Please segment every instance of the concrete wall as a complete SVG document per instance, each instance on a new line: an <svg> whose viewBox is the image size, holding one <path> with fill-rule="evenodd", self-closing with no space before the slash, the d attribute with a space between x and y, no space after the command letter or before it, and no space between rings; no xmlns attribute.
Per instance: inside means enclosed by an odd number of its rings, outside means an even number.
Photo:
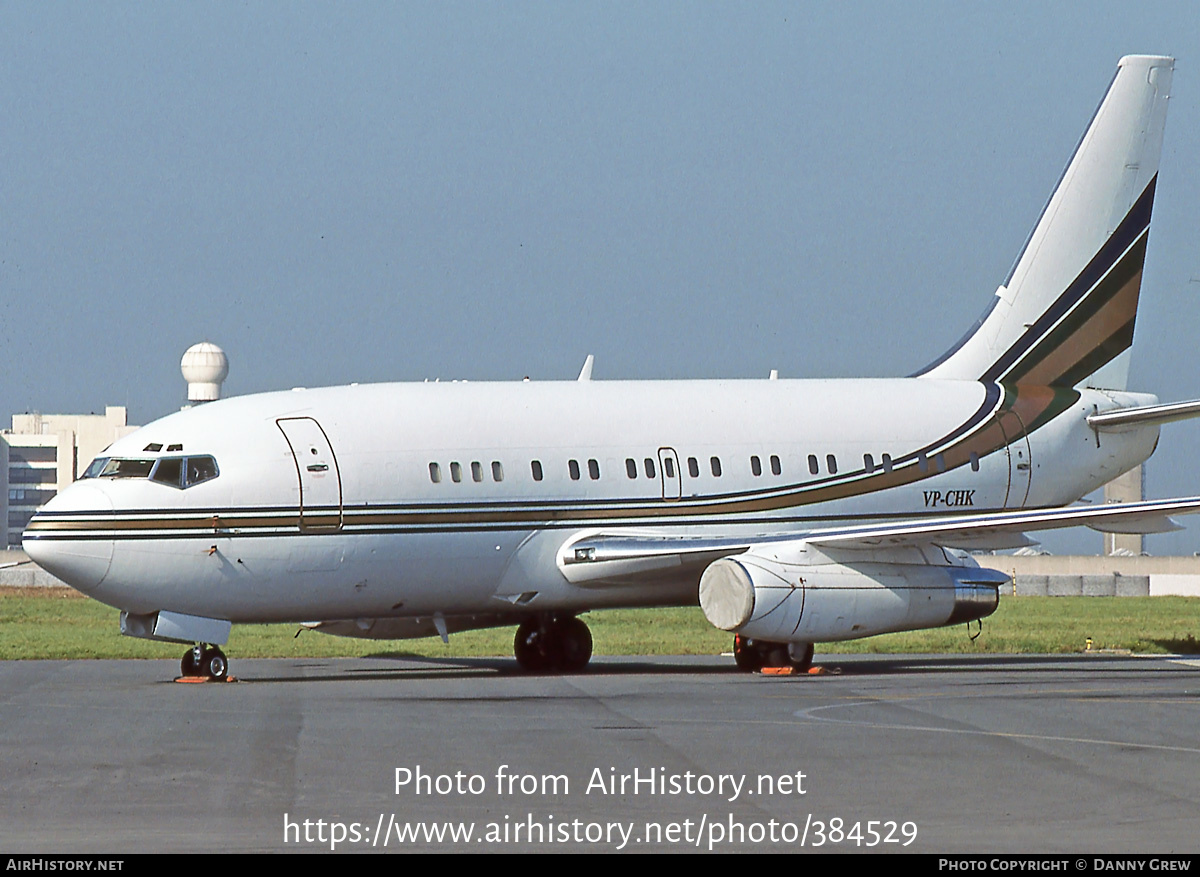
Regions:
<svg viewBox="0 0 1200 877"><path fill-rule="evenodd" d="M1014 578L1012 595L1023 596L1200 596L1200 557L1102 556L1031 556L985 555L974 558L980 565L1007 573Z"/></svg>
<svg viewBox="0 0 1200 877"><path fill-rule="evenodd" d="M68 587L65 583L38 567L30 561L23 551L6 551L0 551L0 587Z"/></svg>

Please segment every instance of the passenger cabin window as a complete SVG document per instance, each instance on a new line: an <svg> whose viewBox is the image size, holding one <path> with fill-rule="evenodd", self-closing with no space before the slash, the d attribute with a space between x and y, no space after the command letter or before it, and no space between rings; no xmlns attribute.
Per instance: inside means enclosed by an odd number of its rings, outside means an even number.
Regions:
<svg viewBox="0 0 1200 877"><path fill-rule="evenodd" d="M781 462L779 456L773 454L770 458L770 463L772 474L777 476L781 474Z"/></svg>
<svg viewBox="0 0 1200 877"><path fill-rule="evenodd" d="M689 475L693 478L699 477L699 466L697 458L693 457L688 457L688 465Z"/></svg>
<svg viewBox="0 0 1200 877"><path fill-rule="evenodd" d="M810 474L815 475L819 474L819 464L816 455L810 454L808 457L808 466Z"/></svg>
<svg viewBox="0 0 1200 877"><path fill-rule="evenodd" d="M881 459L883 471L888 474L893 471L893 463L890 454L883 454Z"/></svg>
<svg viewBox="0 0 1200 877"><path fill-rule="evenodd" d="M980 462L978 454L975 452L970 452L970 463L972 471L978 472L980 468Z"/></svg>
<svg viewBox="0 0 1200 877"><path fill-rule="evenodd" d="M483 471L482 464L476 460L471 463L471 468L472 478L474 482L478 483L483 481Z"/></svg>
<svg viewBox="0 0 1200 877"><path fill-rule="evenodd" d="M833 454L829 454L826 459L827 467L830 474L836 474L838 470L835 456Z"/></svg>
<svg viewBox="0 0 1200 877"><path fill-rule="evenodd" d="M580 480L580 469L579 464L575 459L570 459L568 465L570 477L573 480Z"/></svg>
<svg viewBox="0 0 1200 877"><path fill-rule="evenodd" d="M431 480L435 484L441 482L441 474L440 465L436 462L431 462L429 465L429 472Z"/></svg>
<svg viewBox="0 0 1200 877"><path fill-rule="evenodd" d="M543 480L543 473L542 464L537 460L533 460L531 463L531 470L533 479L539 482Z"/></svg>
<svg viewBox="0 0 1200 877"><path fill-rule="evenodd" d="M946 471L946 467L944 455L943 453L938 453L935 457L935 462L936 468L939 473Z"/></svg>
<svg viewBox="0 0 1200 877"><path fill-rule="evenodd" d="M600 471L598 461L594 459L588 459L588 467L589 477L593 480L598 480L600 476Z"/></svg>
<svg viewBox="0 0 1200 877"><path fill-rule="evenodd" d="M760 458L756 455L752 455L750 458L750 466L752 473L756 478L762 475L762 468Z"/></svg>
<svg viewBox="0 0 1200 877"><path fill-rule="evenodd" d="M460 462L451 462L450 465L451 478L454 483L460 483L462 480L462 468Z"/></svg>
<svg viewBox="0 0 1200 877"><path fill-rule="evenodd" d="M674 459L671 457L665 457L662 462L665 477L669 479L675 479L675 474Z"/></svg>
<svg viewBox="0 0 1200 877"><path fill-rule="evenodd" d="M923 451L918 457L918 465L920 473L927 473L929 469L928 459Z"/></svg>
<svg viewBox="0 0 1200 877"><path fill-rule="evenodd" d="M710 458L711 473L715 477L720 477L722 473L722 469L719 457L714 456Z"/></svg>
<svg viewBox="0 0 1200 877"><path fill-rule="evenodd" d="M644 458L644 469L647 477L652 479L656 477L656 467L652 458Z"/></svg>
<svg viewBox="0 0 1200 877"><path fill-rule="evenodd" d="M626 468L628 479L637 479L637 468L636 461L631 458L626 458Z"/></svg>
<svg viewBox="0 0 1200 877"><path fill-rule="evenodd" d="M875 472L875 466L872 455L868 453L864 455L863 459L864 463L864 470L869 474Z"/></svg>
<svg viewBox="0 0 1200 877"><path fill-rule="evenodd" d="M499 461L493 461L491 464L492 475L494 482L502 482L504 478L503 467Z"/></svg>

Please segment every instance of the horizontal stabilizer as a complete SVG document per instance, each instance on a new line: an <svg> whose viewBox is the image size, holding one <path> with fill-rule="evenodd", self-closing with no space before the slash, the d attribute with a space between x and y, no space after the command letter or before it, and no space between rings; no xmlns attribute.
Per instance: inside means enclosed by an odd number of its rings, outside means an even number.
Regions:
<svg viewBox="0 0 1200 877"><path fill-rule="evenodd" d="M1196 417L1200 417L1200 399L1192 401L1119 409L1091 415L1086 419L1091 428L1103 431L1115 431L1154 424L1162 424Z"/></svg>

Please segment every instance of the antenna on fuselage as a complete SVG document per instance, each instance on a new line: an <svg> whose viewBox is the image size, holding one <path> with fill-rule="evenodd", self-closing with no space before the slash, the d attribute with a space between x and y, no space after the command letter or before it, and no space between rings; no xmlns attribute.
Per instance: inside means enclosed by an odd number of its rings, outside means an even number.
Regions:
<svg viewBox="0 0 1200 877"><path fill-rule="evenodd" d="M220 399L221 386L228 374L228 359L221 347L206 341L194 345L185 352L181 361L181 372L188 385L188 407Z"/></svg>

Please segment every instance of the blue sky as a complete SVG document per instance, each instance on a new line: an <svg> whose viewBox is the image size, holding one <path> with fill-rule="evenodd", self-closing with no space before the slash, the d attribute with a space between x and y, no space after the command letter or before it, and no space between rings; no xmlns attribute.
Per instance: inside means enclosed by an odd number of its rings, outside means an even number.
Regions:
<svg viewBox="0 0 1200 877"><path fill-rule="evenodd" d="M0 37L0 340L5 352L0 411L84 412L123 403L140 423L177 409L185 393L177 362L190 343L209 338L231 355L227 393L379 380L573 378L587 352L597 355L596 379L749 376L825 377L909 374L944 351L981 311L1012 262L1124 53L1173 53L1177 60L1130 383L1169 400L1200 397L1195 345L1200 327L1200 19L1191 3L648 3L158 4L6 3ZM1146 478L1152 496L1199 494L1198 425L1168 425ZM1200 550L1200 527L1152 542L1154 552Z"/></svg>

